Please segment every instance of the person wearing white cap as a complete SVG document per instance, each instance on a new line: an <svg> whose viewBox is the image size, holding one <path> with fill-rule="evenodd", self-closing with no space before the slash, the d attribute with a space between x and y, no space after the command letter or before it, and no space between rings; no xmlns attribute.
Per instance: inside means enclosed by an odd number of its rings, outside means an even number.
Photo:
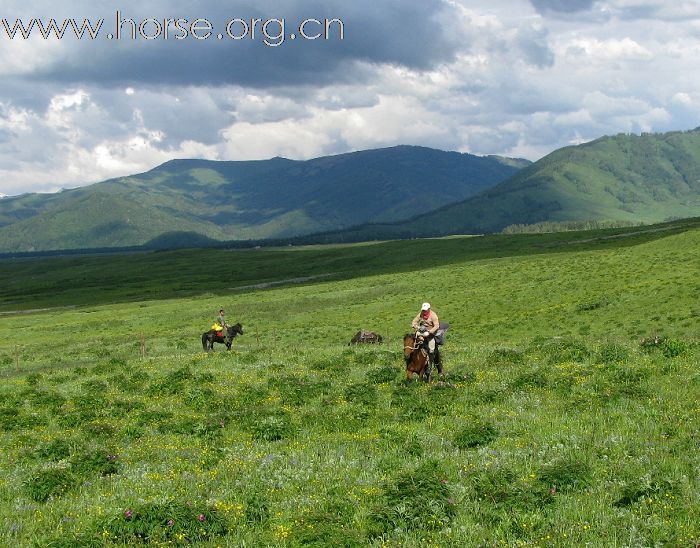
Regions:
<svg viewBox="0 0 700 548"><path fill-rule="evenodd" d="M431 367L434 363L438 369L438 373L442 376L442 365L439 360L435 361L436 342L434 337L440 326L438 316L433 310L432 312L430 303L426 302L422 304L421 310L412 323L413 329L417 331L419 336L423 338L424 343L427 345L430 355L430 361Z"/></svg>

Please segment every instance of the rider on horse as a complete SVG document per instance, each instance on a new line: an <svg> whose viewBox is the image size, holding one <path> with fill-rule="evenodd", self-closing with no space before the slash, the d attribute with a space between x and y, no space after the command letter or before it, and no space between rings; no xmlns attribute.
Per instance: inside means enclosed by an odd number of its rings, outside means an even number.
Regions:
<svg viewBox="0 0 700 548"><path fill-rule="evenodd" d="M219 315L215 321L214 326L213 324L212 329L218 332L223 332L224 329L228 327L228 325L225 319L225 313L223 309L219 309Z"/></svg>
<svg viewBox="0 0 700 548"><path fill-rule="evenodd" d="M432 311L430 303L426 302L422 304L421 310L412 323L413 330L416 330L417 335L422 341L423 345L428 348L430 368L433 364L437 367L439 375L443 374L439 350L436 344L435 335L440 327L439 319L436 313Z"/></svg>

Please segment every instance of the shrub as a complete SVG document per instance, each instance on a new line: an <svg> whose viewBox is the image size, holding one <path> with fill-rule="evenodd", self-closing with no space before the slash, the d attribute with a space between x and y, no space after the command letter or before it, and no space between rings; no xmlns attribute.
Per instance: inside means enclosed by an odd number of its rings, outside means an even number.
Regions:
<svg viewBox="0 0 700 548"><path fill-rule="evenodd" d="M423 421L429 416L429 410L424 398L419 391L420 385L416 384L407 385L399 385L394 389L390 406L395 409L403 420Z"/></svg>
<svg viewBox="0 0 700 548"><path fill-rule="evenodd" d="M188 387L185 393L184 401L189 406L196 410L203 410L207 409L212 410L217 409L221 407L221 403L215 391L211 388L199 385L198 386Z"/></svg>
<svg viewBox="0 0 700 548"><path fill-rule="evenodd" d="M512 349L496 349L488 356L486 361L488 365L494 366L515 364L516 365L524 363L525 358L522 352Z"/></svg>
<svg viewBox="0 0 700 548"><path fill-rule="evenodd" d="M198 373L195 377L195 381L199 384L211 383L215 382L216 378L212 373L206 372L208 373Z"/></svg>
<svg viewBox="0 0 700 548"><path fill-rule="evenodd" d="M23 413L15 407L5 407L0 409L0 429L10 431L26 429L30 429L39 426L43 426L49 423L44 415Z"/></svg>
<svg viewBox="0 0 700 548"><path fill-rule="evenodd" d="M104 381L92 379L82 383L82 387L85 394L89 395L102 394L106 393L108 390L108 385Z"/></svg>
<svg viewBox="0 0 700 548"><path fill-rule="evenodd" d="M19 419L20 411L15 407L10 407L6 407L0 408L0 427L4 430L13 430L19 428Z"/></svg>
<svg viewBox="0 0 700 548"><path fill-rule="evenodd" d="M292 433L292 427L290 422L286 416L269 416L252 425L252 435L255 440L268 441L277 441L289 437Z"/></svg>
<svg viewBox="0 0 700 548"><path fill-rule="evenodd" d="M354 506L346 501L331 500L325 503L322 508L312 510L301 514L292 532L294 544L320 547L337 546L350 547L363 545L359 529L351 522L354 515Z"/></svg>
<svg viewBox="0 0 700 548"><path fill-rule="evenodd" d="M290 405L299 406L306 404L317 397L330 391L332 386L329 381L315 381L306 377L295 377L290 375L279 377L271 377L268 382L269 387L277 390L283 402Z"/></svg>
<svg viewBox="0 0 700 548"><path fill-rule="evenodd" d="M245 352L240 352L240 350L237 354L237 361L242 364L251 365L256 363L259 359L257 353L253 351Z"/></svg>
<svg viewBox="0 0 700 548"><path fill-rule="evenodd" d="M47 459L56 462L68 458L71 452L71 445L69 441L63 438L59 438L46 442L42 443L34 449L33 454L38 458Z"/></svg>
<svg viewBox="0 0 700 548"><path fill-rule="evenodd" d="M453 438L453 444L460 449L467 449L477 447L481 445L487 445L498 437L498 431L492 424L485 422L478 421L461 429Z"/></svg>
<svg viewBox="0 0 700 548"><path fill-rule="evenodd" d="M96 375L102 375L115 372L126 367L127 363L124 359L113 357L103 362L99 363L92 368L92 373Z"/></svg>
<svg viewBox="0 0 700 548"><path fill-rule="evenodd" d="M157 429L159 433L170 434L193 435L201 418L187 417L182 417L184 418L175 419L171 421L163 422L159 422Z"/></svg>
<svg viewBox="0 0 700 548"><path fill-rule="evenodd" d="M336 357L321 359L315 362L310 365L310 369L315 371L319 371L337 373L341 372L345 367L343 360Z"/></svg>
<svg viewBox="0 0 700 548"><path fill-rule="evenodd" d="M424 452L423 446L419 439L415 434L402 430L397 430L393 428L389 428L385 427L380 430L380 436L400 449L402 453L417 457L423 456Z"/></svg>
<svg viewBox="0 0 700 548"><path fill-rule="evenodd" d="M223 434L224 429L226 422L222 416L212 415L213 416L206 417L201 420L197 421L193 434L198 437L205 440L211 440L220 438Z"/></svg>
<svg viewBox="0 0 700 548"><path fill-rule="evenodd" d="M659 350L666 358L671 358L679 356L685 353L689 347L684 341L655 335L656 336L642 338L639 343L640 349L646 353L650 353Z"/></svg>
<svg viewBox="0 0 700 548"><path fill-rule="evenodd" d="M546 344L542 347L542 351L548 358L550 364L558 364L568 362L582 362L591 355L590 350L581 342L569 339L559 338Z"/></svg>
<svg viewBox="0 0 700 548"><path fill-rule="evenodd" d="M145 405L142 401L136 400L114 400L109 403L108 411L110 416L116 417L120 417L132 411L141 410L145 409Z"/></svg>
<svg viewBox="0 0 700 548"><path fill-rule="evenodd" d="M476 380L476 374L466 364L459 364L446 371L445 376L445 382L452 383L456 383L473 384Z"/></svg>
<svg viewBox="0 0 700 548"><path fill-rule="evenodd" d="M75 454L69 459L75 474L85 475L96 474L100 476L107 476L117 474L119 470L118 456L108 449L101 447L89 449Z"/></svg>
<svg viewBox="0 0 700 548"><path fill-rule="evenodd" d="M149 426L158 429L160 429L162 425L172 418L173 414L169 411L153 410L145 410L137 415L135 425L138 426Z"/></svg>
<svg viewBox="0 0 700 548"><path fill-rule="evenodd" d="M493 383L495 384L482 385L470 390L467 396L472 405L478 405L484 403L493 403L502 401L509 395L508 386L502 383Z"/></svg>
<svg viewBox="0 0 700 548"><path fill-rule="evenodd" d="M684 341L672 339L666 339L660 346L661 351L664 356L668 358L673 358L682 355L687 351L688 345Z"/></svg>
<svg viewBox="0 0 700 548"><path fill-rule="evenodd" d="M194 376L189 366L186 366L171 372L163 378L154 382L148 387L147 392L150 395L161 395L159 394L174 395L184 392L185 386L194 378Z"/></svg>
<svg viewBox="0 0 700 548"><path fill-rule="evenodd" d="M34 373L27 375L26 380L26 381L29 386L36 386L43 379L43 375L42 375L38 373Z"/></svg>
<svg viewBox="0 0 700 548"><path fill-rule="evenodd" d="M371 534L379 535L399 528L403 530L418 529L437 529L448 525L456 514L456 506L451 494L446 475L437 462L432 460L423 463L416 469L402 472L385 483L382 500L372 515Z"/></svg>
<svg viewBox="0 0 700 548"><path fill-rule="evenodd" d="M515 389L532 388L532 387L541 388L548 386L549 373L545 367L538 367L536 368L528 369L518 374L510 386Z"/></svg>
<svg viewBox="0 0 700 548"><path fill-rule="evenodd" d="M198 542L204 542L226 534L228 530L225 518L214 510L202 504L190 504L176 501L161 503L145 503L128 508L115 514L99 527L99 532L106 531L110 540L127 545L135 543L150 543L173 544L183 546Z"/></svg>
<svg viewBox="0 0 700 548"><path fill-rule="evenodd" d="M51 497L58 497L76 486L78 481L75 475L68 468L50 468L37 471L25 482L25 490L29 498L37 502L45 502Z"/></svg>
<svg viewBox="0 0 700 548"><path fill-rule="evenodd" d="M512 470L502 467L478 471L469 477L469 484L474 496L479 502L480 511L483 516L493 521L499 521L514 513L530 513L549 503L553 500L553 494L547 486L540 482L531 483L524 480Z"/></svg>
<svg viewBox="0 0 700 548"><path fill-rule="evenodd" d="M582 302L577 305L575 309L578 312L584 312L589 311L596 310L609 304L609 303L605 298L600 300L586 302Z"/></svg>
<svg viewBox="0 0 700 548"><path fill-rule="evenodd" d="M344 396L347 401L363 405L369 407L376 407L379 397L377 389L373 386L368 384L361 383L359 384L354 384L347 387L344 392Z"/></svg>
<svg viewBox="0 0 700 548"><path fill-rule="evenodd" d="M554 488L557 490L565 490L584 487L588 485L591 475L591 467L586 461L578 457L564 457L553 461L541 467L538 476L538 480L550 488Z"/></svg>
<svg viewBox="0 0 700 548"><path fill-rule="evenodd" d="M395 356L393 352L364 348L352 348L342 352L342 357L361 366L371 366L379 364L387 365L393 362L395 358Z"/></svg>
<svg viewBox="0 0 700 548"><path fill-rule="evenodd" d="M56 420L59 425L65 427L76 427L86 423L92 421L96 418L96 414L94 410L77 410L69 412L63 413L57 416Z"/></svg>
<svg viewBox="0 0 700 548"><path fill-rule="evenodd" d="M436 416L443 416L451 414L455 401L461 394L453 385L439 382L431 385L423 402L430 414Z"/></svg>
<svg viewBox="0 0 700 548"><path fill-rule="evenodd" d="M649 370L638 367L618 365L612 365L594 377L592 381L593 386L598 396L605 400L614 400L620 397L644 397L649 393L643 382L651 374Z"/></svg>
<svg viewBox="0 0 700 548"><path fill-rule="evenodd" d="M100 437L110 437L115 434L116 428L112 425L108 423L99 421L94 421L84 425L83 429L89 436Z"/></svg>
<svg viewBox="0 0 700 548"><path fill-rule="evenodd" d="M257 492L252 492L245 500L244 520L248 525L266 524L270 518L270 512L267 499L263 497Z"/></svg>
<svg viewBox="0 0 700 548"><path fill-rule="evenodd" d="M394 382L397 378L399 371L399 369L391 365L385 365L369 370L366 374L367 381L377 384Z"/></svg>
<svg viewBox="0 0 700 548"><path fill-rule="evenodd" d="M619 344L612 342L608 342L602 345L597 355L597 358L600 363L608 364L621 363L627 361L629 358L629 350L625 347Z"/></svg>
<svg viewBox="0 0 700 548"><path fill-rule="evenodd" d="M677 482L672 480L655 478L648 474L643 477L628 481L621 488L619 498L615 501L614 505L620 507L625 507L630 506L650 496L658 496L665 493L674 493L677 489Z"/></svg>
<svg viewBox="0 0 700 548"><path fill-rule="evenodd" d="M56 391L48 390L32 389L23 393L22 395L35 405L45 407L55 413L60 409L65 402L66 398Z"/></svg>

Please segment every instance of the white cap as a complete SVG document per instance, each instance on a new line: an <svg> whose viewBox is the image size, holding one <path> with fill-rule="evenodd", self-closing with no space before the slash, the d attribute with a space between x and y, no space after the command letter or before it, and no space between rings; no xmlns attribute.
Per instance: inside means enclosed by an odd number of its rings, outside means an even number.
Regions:
<svg viewBox="0 0 700 548"><path fill-rule="evenodd" d="M425 303L422 304L421 310L426 311L430 309L431 307L430 303L425 302Z"/></svg>

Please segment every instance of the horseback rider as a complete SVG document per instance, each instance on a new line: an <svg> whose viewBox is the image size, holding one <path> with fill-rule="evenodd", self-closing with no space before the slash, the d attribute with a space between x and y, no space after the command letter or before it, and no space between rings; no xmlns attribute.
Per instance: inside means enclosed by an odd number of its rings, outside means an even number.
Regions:
<svg viewBox="0 0 700 548"><path fill-rule="evenodd" d="M426 302L422 304L421 310L412 323L413 329L417 332L417 336L421 338L423 343L428 348L430 366L436 365L439 375L443 375L442 365L439 350L436 344L435 335L440 327L438 316L431 308L431 304Z"/></svg>
<svg viewBox="0 0 700 548"><path fill-rule="evenodd" d="M213 329L218 332L222 332L223 337L223 332L228 326L228 325L225 319L225 313L223 309L219 309L219 314L214 324Z"/></svg>

